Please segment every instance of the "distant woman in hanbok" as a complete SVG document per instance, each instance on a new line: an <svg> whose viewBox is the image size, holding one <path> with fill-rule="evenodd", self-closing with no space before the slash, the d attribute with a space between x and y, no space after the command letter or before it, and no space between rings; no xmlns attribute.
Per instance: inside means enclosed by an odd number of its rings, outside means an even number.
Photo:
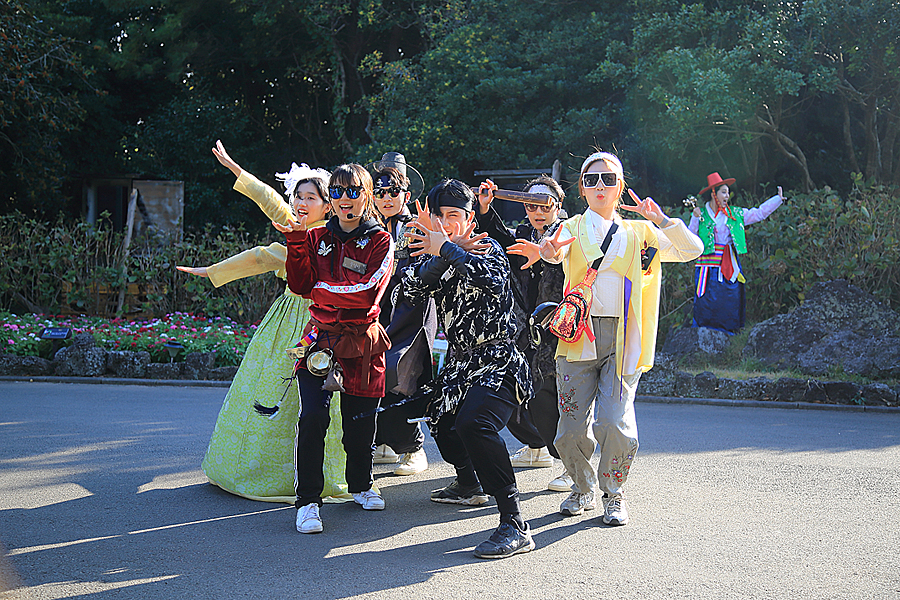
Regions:
<svg viewBox="0 0 900 600"><path fill-rule="evenodd" d="M229 492L254 500L295 503L295 445L300 403L297 384L291 381L295 363L285 350L296 346L309 319L309 301L285 289L266 314L255 332L223 403L202 466L210 482ZM212 152L237 178L234 189L254 200L270 220L281 224L305 214L312 226L322 226L332 209L326 199L329 172L293 164L290 172L276 175L283 181L289 204L273 189L242 169L227 154L220 141ZM285 263L287 252L283 243L248 250L209 267L176 267L183 271L209 278L216 287L241 278L274 271L279 278L286 279ZM335 393L330 408L333 417L326 438L323 497L336 501L350 501L344 474L346 457L341 442L340 395Z"/></svg>
<svg viewBox="0 0 900 600"><path fill-rule="evenodd" d="M732 334L740 330L745 325L745 279L742 272L739 255L747 252L745 227L763 220L772 214L784 201L781 186L777 187L777 193L755 209L730 206L730 185L736 181L732 178L724 179L716 172L707 176L707 186L700 191L698 195L709 200L702 206L694 208L689 227L704 243L703 253L697 260L695 271L695 293L693 309L693 326L717 329Z"/></svg>

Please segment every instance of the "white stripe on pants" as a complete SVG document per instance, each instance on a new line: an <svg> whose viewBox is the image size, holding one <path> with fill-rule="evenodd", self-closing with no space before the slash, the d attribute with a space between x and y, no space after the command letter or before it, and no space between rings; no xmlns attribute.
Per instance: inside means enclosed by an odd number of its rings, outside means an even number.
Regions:
<svg viewBox="0 0 900 600"><path fill-rule="evenodd" d="M598 358L594 360L570 362L564 357L557 357L557 380L560 416L554 444L569 474L574 479L572 490L584 494L596 487L605 494L621 494L639 444L634 409L634 399L641 372L624 376L620 382L616 375L616 345L617 317L592 317L596 335L595 344ZM598 443L600 447L600 460L597 471L592 468L590 460Z"/></svg>

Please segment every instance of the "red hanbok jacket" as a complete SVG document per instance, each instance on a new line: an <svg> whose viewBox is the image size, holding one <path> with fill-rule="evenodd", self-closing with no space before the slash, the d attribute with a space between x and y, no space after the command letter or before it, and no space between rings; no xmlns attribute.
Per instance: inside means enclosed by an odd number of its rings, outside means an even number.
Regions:
<svg viewBox="0 0 900 600"><path fill-rule="evenodd" d="M391 236L374 220L362 221L357 229L348 233L342 231L337 218L333 217L325 226L286 234L288 251L286 264L288 285L293 293L312 299L309 320L304 335L315 325L319 331L316 349L331 348L344 373L343 385L347 394L365 397L383 397L385 390L385 366L384 351L390 348L390 342L379 320L381 298L389 282L393 267L393 242Z"/></svg>

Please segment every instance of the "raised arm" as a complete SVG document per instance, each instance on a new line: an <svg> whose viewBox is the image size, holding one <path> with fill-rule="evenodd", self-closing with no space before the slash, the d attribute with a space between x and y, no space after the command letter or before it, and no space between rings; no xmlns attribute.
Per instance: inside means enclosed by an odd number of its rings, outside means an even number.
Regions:
<svg viewBox="0 0 900 600"><path fill-rule="evenodd" d="M696 259L703 252L703 242L679 219L669 219L664 213L659 205L649 197L641 200L633 190L629 189L629 194L636 203L634 206L622 204L621 208L627 211L637 213L653 223L658 227L658 233L660 260L664 262L686 262Z"/></svg>
<svg viewBox="0 0 900 600"><path fill-rule="evenodd" d="M226 151L221 141L217 139L216 146L211 150L219 162L233 173L237 179L234 185L233 189L252 199L269 219L277 223L286 224L292 217L290 208L284 197L272 188L241 168Z"/></svg>
<svg viewBox="0 0 900 600"><path fill-rule="evenodd" d="M759 222L767 218L778 208L783 204L784 200L782 186L777 186L777 194L773 196L764 202L758 207L744 210L744 222L745 226Z"/></svg>
<svg viewBox="0 0 900 600"><path fill-rule="evenodd" d="M498 242L506 250L516 242L515 237L506 226L493 205L493 191L498 187L489 179L481 184L476 205L476 220L477 224L476 231L485 233Z"/></svg>
<svg viewBox="0 0 900 600"><path fill-rule="evenodd" d="M267 246L258 246L244 251L206 268L207 274L214 286L219 287L229 282L248 277L275 271L276 275L282 278L286 277L285 265L287 254L287 249L283 244L275 242Z"/></svg>

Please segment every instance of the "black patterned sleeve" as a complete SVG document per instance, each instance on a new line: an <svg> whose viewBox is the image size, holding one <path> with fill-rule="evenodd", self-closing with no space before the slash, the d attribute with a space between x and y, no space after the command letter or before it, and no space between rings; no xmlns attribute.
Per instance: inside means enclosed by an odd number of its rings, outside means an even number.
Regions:
<svg viewBox="0 0 900 600"><path fill-rule="evenodd" d="M484 242L490 242L492 247L486 254L479 255L462 252L457 245L452 244L463 256L459 258L447 256L454 267L459 268L456 263L460 260L464 260L464 268L472 284L492 296L499 297L508 285L509 269L509 262L503 249L500 244L491 238L485 238ZM441 256L444 256L443 247Z"/></svg>
<svg viewBox="0 0 900 600"><path fill-rule="evenodd" d="M427 254L417 257L411 258L409 264L402 268L399 287L401 288L400 295L412 303L417 304L421 303L441 288L441 282L439 278L437 281L430 281L420 275L421 270L427 267L427 263L436 257Z"/></svg>

